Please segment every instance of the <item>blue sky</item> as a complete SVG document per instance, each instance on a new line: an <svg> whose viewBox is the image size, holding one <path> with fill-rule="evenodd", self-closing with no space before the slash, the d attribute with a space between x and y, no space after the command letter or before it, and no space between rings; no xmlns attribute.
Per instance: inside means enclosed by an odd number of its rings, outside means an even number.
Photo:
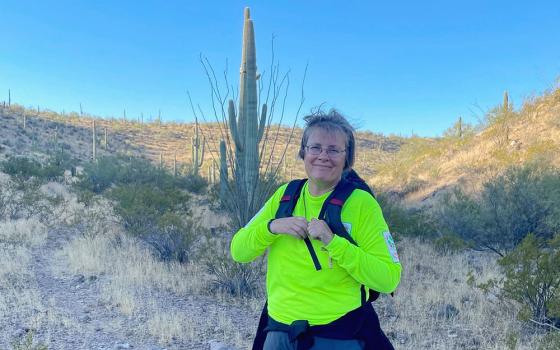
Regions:
<svg viewBox="0 0 560 350"><path fill-rule="evenodd" d="M128 118L156 116L160 109L163 120L193 120L186 94L189 90L194 102L211 115L209 87L198 57L201 53L208 58L217 72L223 72L227 58L230 83L237 85L244 6L249 6L255 25L259 71L270 72L271 36L275 36L275 55L283 72L290 70L290 84L284 120L292 120L299 102L304 68L309 63L304 89L305 99L302 114L321 104L326 108L335 107L350 118L360 129L389 134L438 136L460 116L474 123L490 108L501 102L504 90L508 90L516 108L528 97L537 95L556 85L560 72L560 1L409 1L194 1L0 1L0 100L6 100L9 88L16 103L61 111L78 111L80 102L86 112L103 117L112 116L121 117L125 108Z"/></svg>

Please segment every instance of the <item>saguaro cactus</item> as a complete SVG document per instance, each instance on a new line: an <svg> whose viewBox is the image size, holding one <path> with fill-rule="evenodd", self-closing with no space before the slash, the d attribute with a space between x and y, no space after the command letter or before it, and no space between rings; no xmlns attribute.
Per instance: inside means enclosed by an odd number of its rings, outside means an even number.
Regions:
<svg viewBox="0 0 560 350"><path fill-rule="evenodd" d="M250 17L250 9L245 7L245 14L242 48L242 57L240 71L240 89L238 115L235 114L235 106L233 100L229 101L228 110L230 130L235 143L236 171L236 179L238 184L243 186L242 192L246 192L248 202L252 200L251 189L256 188L259 172L259 162L258 145L262 138L264 132L266 121L267 105L263 104L259 123L258 117L257 80L256 53L253 23Z"/></svg>
<svg viewBox="0 0 560 350"><path fill-rule="evenodd" d="M175 150L174 154L173 163L173 176L176 177L177 175L177 155Z"/></svg>
<svg viewBox="0 0 560 350"><path fill-rule="evenodd" d="M96 129L95 120L93 120L92 123L92 160L96 161Z"/></svg>
<svg viewBox="0 0 560 350"><path fill-rule="evenodd" d="M195 128L194 135L192 138L192 159L193 175L197 175L200 167L202 167L204 159L205 143L205 138L200 139L199 132L199 128L197 119L195 117Z"/></svg>
<svg viewBox="0 0 560 350"><path fill-rule="evenodd" d="M504 93L503 107L504 111L508 111L509 109L509 99L507 89Z"/></svg>

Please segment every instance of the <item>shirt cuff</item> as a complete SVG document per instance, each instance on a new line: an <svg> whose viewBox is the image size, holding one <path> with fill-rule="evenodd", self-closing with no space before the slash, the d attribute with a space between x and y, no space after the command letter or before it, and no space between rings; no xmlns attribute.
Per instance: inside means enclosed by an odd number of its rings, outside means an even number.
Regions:
<svg viewBox="0 0 560 350"><path fill-rule="evenodd" d="M343 255L346 249L347 245L351 243L347 241L347 240L335 234L330 243L324 247L329 253L330 256L335 259Z"/></svg>
<svg viewBox="0 0 560 350"><path fill-rule="evenodd" d="M257 226L257 230L256 231L259 237L262 241L264 244L269 245L279 236L276 234L274 234L268 230L268 221L265 221Z"/></svg>

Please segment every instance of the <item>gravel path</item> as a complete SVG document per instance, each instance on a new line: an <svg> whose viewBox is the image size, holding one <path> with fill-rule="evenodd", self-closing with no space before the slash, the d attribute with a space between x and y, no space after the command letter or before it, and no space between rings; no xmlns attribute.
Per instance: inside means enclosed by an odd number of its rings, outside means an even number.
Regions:
<svg viewBox="0 0 560 350"><path fill-rule="evenodd" d="M36 330L36 338L45 342L52 349L110 349L125 348L132 345L136 339L134 332L134 320L128 320L116 310L111 308L102 301L100 288L106 276L86 278L82 275L73 275L69 273L65 261L55 253L69 240L73 232L66 230L56 229L49 232L45 244L34 249L32 253L33 259L32 270L35 276L41 302L44 307L44 325ZM132 346L138 349L161 349L157 342L144 337L141 347L137 344ZM122 331L130 328L132 331Z"/></svg>
<svg viewBox="0 0 560 350"><path fill-rule="evenodd" d="M137 306L131 315L123 314L117 305L106 300L103 289L111 284L111 276L102 274L91 276L72 273L64 256L58 253L70 240L78 234L75 229L57 228L50 230L44 243L31 249L31 260L27 272L28 277L25 288L35 293L37 301L31 311L31 315L14 315L8 325L0 323L0 328L8 332L10 341L25 339L26 332L32 331L34 344L42 343L47 345L49 350L56 349L146 349L150 350L175 349L227 350L235 348L224 343L237 344L237 348L249 347L258 318L258 312L245 305L234 303L227 298L218 298L208 295L177 295L169 291L150 289L134 290ZM159 341L147 331L146 323L153 315L154 310L167 314L180 315L189 325L192 336L175 338L165 341ZM5 338L0 344L0 349L11 349Z"/></svg>

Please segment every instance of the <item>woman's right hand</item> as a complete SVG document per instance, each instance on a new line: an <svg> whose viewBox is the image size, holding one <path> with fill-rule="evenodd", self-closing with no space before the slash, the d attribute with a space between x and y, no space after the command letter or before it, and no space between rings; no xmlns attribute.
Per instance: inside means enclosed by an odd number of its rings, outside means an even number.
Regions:
<svg viewBox="0 0 560 350"><path fill-rule="evenodd" d="M307 230L308 224L307 220L303 217L287 217L283 218L275 219L271 221L269 226L270 230L273 234L287 234L294 237L298 239L305 239L307 236Z"/></svg>

